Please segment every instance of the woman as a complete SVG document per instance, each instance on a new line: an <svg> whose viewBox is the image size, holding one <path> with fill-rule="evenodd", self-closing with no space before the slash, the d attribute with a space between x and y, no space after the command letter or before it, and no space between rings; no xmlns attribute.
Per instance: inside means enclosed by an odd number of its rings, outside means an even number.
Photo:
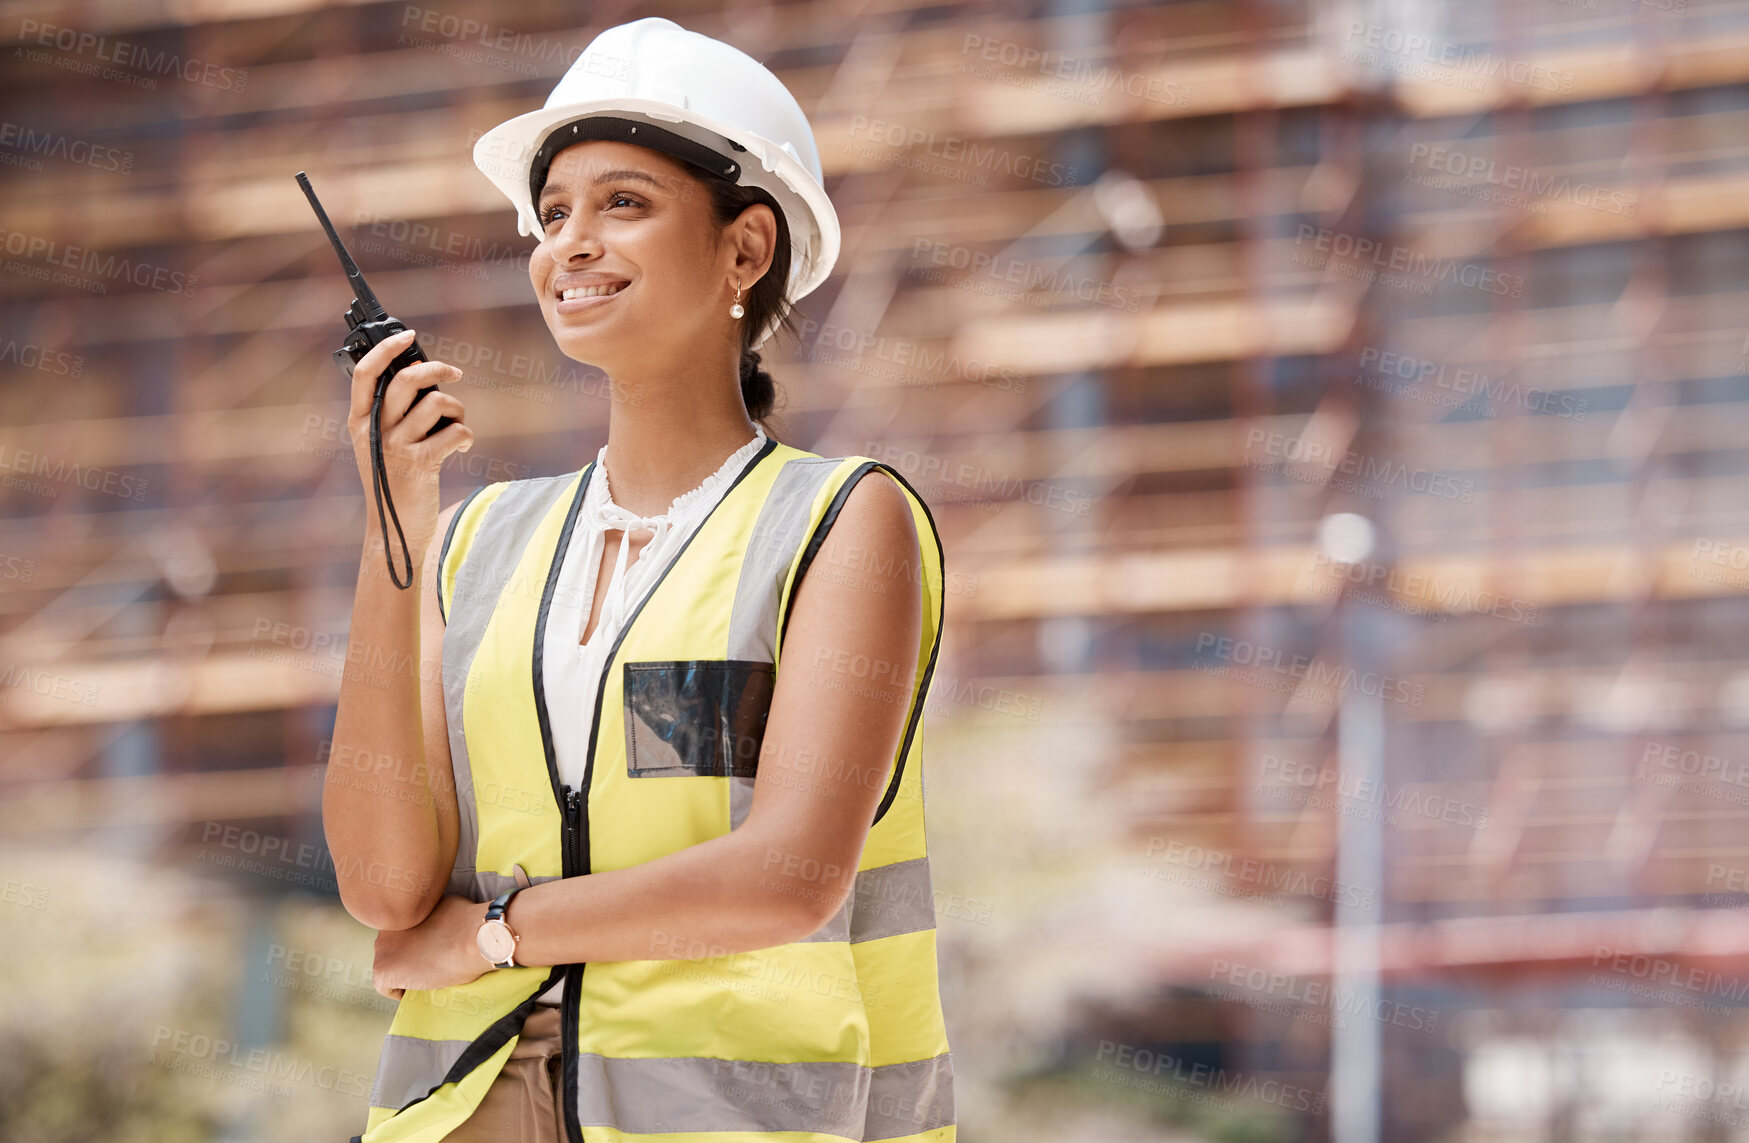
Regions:
<svg viewBox="0 0 1749 1143"><path fill-rule="evenodd" d="M895 472L865 457L824 458L770 439L762 424L774 395L755 348L830 270L838 235L807 120L774 75L732 47L652 17L603 31L537 112L510 120L481 139L475 158L540 240L529 261L532 287L561 350L606 371L614 389L606 446L576 473L491 484L438 512L437 471L445 456L474 442L461 401L438 389L414 404L415 391L461 375L439 361L403 369L386 388L381 415L384 461L421 579L403 593L381 576L383 534L369 521L322 813L345 907L379 932L373 978L380 992L399 998L360 1140L620 1142L658 1134L671 1143L954 1139L952 1069L939 1002L932 897L923 827L920 720L941 637L942 577L940 541L921 498ZM355 367L349 425L364 472L374 380L412 333L375 347Z"/></svg>

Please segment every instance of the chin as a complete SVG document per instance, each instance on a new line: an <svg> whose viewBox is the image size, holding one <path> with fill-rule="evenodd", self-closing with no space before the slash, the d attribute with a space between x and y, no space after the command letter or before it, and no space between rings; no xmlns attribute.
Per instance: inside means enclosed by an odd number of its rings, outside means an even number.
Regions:
<svg viewBox="0 0 1749 1143"><path fill-rule="evenodd" d="M555 342L565 356L575 361L605 369L605 362L617 356L613 349L614 340L600 335L598 331L561 327L553 331Z"/></svg>

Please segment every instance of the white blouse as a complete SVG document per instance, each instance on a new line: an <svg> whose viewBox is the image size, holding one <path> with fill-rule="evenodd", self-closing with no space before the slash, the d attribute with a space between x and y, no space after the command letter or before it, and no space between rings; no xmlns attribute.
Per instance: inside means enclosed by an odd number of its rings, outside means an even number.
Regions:
<svg viewBox="0 0 1749 1143"><path fill-rule="evenodd" d="M597 455L549 607L544 639L542 668L557 770L566 789L580 789L594 721L595 703L604 659L636 603L646 595L692 533L724 495L730 483L768 439L756 424L754 437L726 458L720 467L696 487L676 497L662 515L639 516L613 502L605 464L605 444ZM582 637L593 604L608 530L623 529L628 534L620 543L597 626L586 643ZM632 531L651 531L652 537L628 566L628 538ZM557 1005L563 997L563 978L538 998L539 1003Z"/></svg>

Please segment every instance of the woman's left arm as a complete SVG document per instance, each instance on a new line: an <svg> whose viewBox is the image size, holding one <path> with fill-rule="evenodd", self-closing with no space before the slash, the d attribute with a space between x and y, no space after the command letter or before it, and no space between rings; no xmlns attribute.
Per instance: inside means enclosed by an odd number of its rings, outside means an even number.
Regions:
<svg viewBox="0 0 1749 1143"><path fill-rule="evenodd" d="M790 666L777 672L750 810L740 826L716 838L638 865L537 884L516 895L506 917L519 936L516 963L541 967L575 962L693 958L749 951L798 940L817 930L837 913L849 890L903 734L920 652L922 601L919 539L907 496L877 468L858 479L794 595L782 653ZM473 941L487 906L452 894L418 927L378 935L375 984L385 994L465 983L491 970Z"/></svg>

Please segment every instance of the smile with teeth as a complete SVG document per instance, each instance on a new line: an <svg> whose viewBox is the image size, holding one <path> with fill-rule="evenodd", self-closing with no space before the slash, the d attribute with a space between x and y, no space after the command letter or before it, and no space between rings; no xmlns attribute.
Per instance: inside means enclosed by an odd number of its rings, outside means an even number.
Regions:
<svg viewBox="0 0 1749 1143"><path fill-rule="evenodd" d="M620 282L607 285L581 287L566 289L561 292L561 300L602 296L606 296L617 292L629 283Z"/></svg>

